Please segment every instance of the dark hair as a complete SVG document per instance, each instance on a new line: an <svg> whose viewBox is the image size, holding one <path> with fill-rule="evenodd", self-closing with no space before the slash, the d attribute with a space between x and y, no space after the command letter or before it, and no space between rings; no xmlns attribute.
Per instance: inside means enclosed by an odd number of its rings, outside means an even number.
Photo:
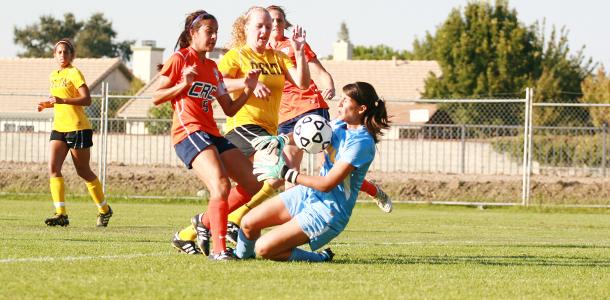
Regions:
<svg viewBox="0 0 610 300"><path fill-rule="evenodd" d="M345 85L342 89L345 95L356 101L360 105L365 105L367 108L364 114L364 124L376 143L379 141L379 136L383 135L381 130L389 128L389 122L385 105L385 101L379 98L373 86L366 82L356 82Z"/></svg>
<svg viewBox="0 0 610 300"><path fill-rule="evenodd" d="M204 10L198 10L191 13L186 17L185 21L184 28L178 39L174 48L174 50L179 49L186 48L190 45L191 41L190 30L198 30L202 25L200 21L203 20L217 20L214 16L208 13Z"/></svg>
<svg viewBox="0 0 610 300"><path fill-rule="evenodd" d="M66 45L67 48L73 57L75 54L75 48L72 42L67 38L61 38L54 46L54 52L56 51L57 47L59 44L63 44Z"/></svg>
<svg viewBox="0 0 610 300"><path fill-rule="evenodd" d="M284 10L281 6L275 5L271 5L266 8L267 11L274 10L278 11L282 16L284 20L286 30L287 29L293 26L292 25L288 20L287 20L285 11Z"/></svg>

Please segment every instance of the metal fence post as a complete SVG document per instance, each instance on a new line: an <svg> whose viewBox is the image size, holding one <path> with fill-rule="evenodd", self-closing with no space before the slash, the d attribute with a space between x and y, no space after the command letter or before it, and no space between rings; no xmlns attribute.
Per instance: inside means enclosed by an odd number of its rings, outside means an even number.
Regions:
<svg viewBox="0 0 610 300"><path fill-rule="evenodd" d="M523 167L522 190L522 205L524 206L528 205L528 177L528 173L530 169L528 167L528 158L529 150L528 152L529 142L529 134L530 128L529 117L531 113L530 108L530 89L526 87L526 95L525 100L524 115L523 152Z"/></svg>
<svg viewBox="0 0 610 300"><path fill-rule="evenodd" d="M461 124L461 139L460 143L461 147L461 152L460 169L460 173L463 174L465 173L465 159L466 153L465 148L466 132L466 128L465 124Z"/></svg>
<svg viewBox="0 0 610 300"><path fill-rule="evenodd" d="M105 185L106 181L107 157L108 150L107 147L108 118L108 108L109 96L108 94L109 90L109 86L107 82L102 86L103 92L103 97L102 104L103 108L102 127L101 133L102 139L102 143L100 146L102 152L101 161L102 171L100 175L103 192L106 193Z"/></svg>
<svg viewBox="0 0 610 300"><path fill-rule="evenodd" d="M606 178L606 171L607 165L606 161L607 145L607 135L608 127L606 123L603 123L602 128L602 162L601 160L602 176Z"/></svg>
<svg viewBox="0 0 610 300"><path fill-rule="evenodd" d="M105 86L106 82L101 82L101 95L100 106L99 121L98 130L99 132L97 142L97 151L98 175L103 187L104 183L102 176L102 163L103 147L102 148L103 141L103 118L104 112Z"/></svg>
<svg viewBox="0 0 610 300"><path fill-rule="evenodd" d="M529 93L528 105L529 109L529 115L528 126L529 130L528 137L528 147L527 161L528 159L527 168L527 179L526 184L527 182L526 191L526 206L529 206L530 202L531 190L531 180L532 170L533 154L532 156L533 148L533 138L534 134L533 127L533 116L534 112L533 108L534 88L529 88L530 92Z"/></svg>

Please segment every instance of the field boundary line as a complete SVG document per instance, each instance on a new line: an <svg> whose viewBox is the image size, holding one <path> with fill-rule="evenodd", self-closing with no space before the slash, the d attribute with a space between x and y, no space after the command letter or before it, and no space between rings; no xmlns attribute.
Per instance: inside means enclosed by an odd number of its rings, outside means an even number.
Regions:
<svg viewBox="0 0 610 300"><path fill-rule="evenodd" d="M47 256L45 257L36 257L16 258L12 258L0 259L0 263L4 264L5 263L35 262L42 262L65 261L92 260L95 259L128 259L141 257L156 256L162 256L171 255L171 253L163 252L161 253L141 253L122 255L112 255L90 256L76 256L54 257Z"/></svg>

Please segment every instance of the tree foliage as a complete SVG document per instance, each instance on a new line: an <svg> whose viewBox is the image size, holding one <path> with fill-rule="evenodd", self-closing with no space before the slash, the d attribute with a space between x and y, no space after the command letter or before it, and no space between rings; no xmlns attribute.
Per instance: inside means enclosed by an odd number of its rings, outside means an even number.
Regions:
<svg viewBox="0 0 610 300"><path fill-rule="evenodd" d="M412 59L437 60L442 70L442 76L438 78L432 75L427 80L423 96L430 98L514 97L522 98L526 87L535 87L535 100L539 101L552 99L567 102L577 101L574 96L580 93L580 83L591 71L591 59L586 63L582 50L572 55L568 46L567 31L562 29L558 34L554 27L547 42L544 38L544 27L537 24L526 26L520 22L514 9L510 9L506 0L496 0L495 5L485 1L468 3L463 10L453 9L443 24L439 26L435 34L428 33L421 41L417 40L413 44ZM523 107L512 105L491 105L453 104L443 107L451 114L455 121L467 123L522 124ZM582 124L586 122L586 114L575 114L560 108L547 115L541 115L535 124L539 125Z"/></svg>
<svg viewBox="0 0 610 300"><path fill-rule="evenodd" d="M610 76L607 76L603 68L598 68L597 74L589 76L582 82L581 86L583 93L582 102L591 103L610 104ZM593 107L589 109L593 125L598 127L610 125L610 108L606 107Z"/></svg>
<svg viewBox="0 0 610 300"><path fill-rule="evenodd" d="M94 58L105 57L120 57L125 61L130 59L132 52L129 46L135 42L131 40L119 41L115 40L117 33L112 27L112 23L104 17L102 13L95 13L87 21L77 21L72 13L66 13L63 20L59 20L50 15L44 15L39 18L39 22L27 25L23 28L14 27L14 42L22 46L25 50L17 55L20 57L51 57L53 53L53 49L55 42L62 38L68 38L74 41L76 48L76 55L79 57L90 57Z"/></svg>
<svg viewBox="0 0 610 300"><path fill-rule="evenodd" d="M349 31L347 27L347 24L343 21L340 26L340 30L338 34L338 41L341 41L350 42L349 33Z"/></svg>
<svg viewBox="0 0 610 300"><path fill-rule="evenodd" d="M409 55L408 51L399 51L395 50L388 46L381 44L383 45L369 46L354 46L352 58L356 60L380 60L401 59L408 59Z"/></svg>
<svg viewBox="0 0 610 300"><path fill-rule="evenodd" d="M166 102L161 105L151 107L148 112L148 116L151 120L145 122L145 126L151 134L165 134L170 132L171 126L171 122L167 122L166 120L171 120L173 113L173 109L170 102Z"/></svg>

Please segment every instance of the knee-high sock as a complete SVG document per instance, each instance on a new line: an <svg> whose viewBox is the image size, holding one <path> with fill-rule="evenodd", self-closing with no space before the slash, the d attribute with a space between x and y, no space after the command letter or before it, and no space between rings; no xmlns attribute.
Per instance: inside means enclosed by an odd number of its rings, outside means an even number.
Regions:
<svg viewBox="0 0 610 300"><path fill-rule="evenodd" d="M235 251L236 256L239 258L254 258L255 254L254 251L256 240L257 239L251 240L247 239L245 235L241 229L240 229L238 233L238 239Z"/></svg>
<svg viewBox="0 0 610 300"><path fill-rule="evenodd" d="M328 256L322 253L308 251L298 248L293 248L291 252L290 256L287 261L297 261L318 262L322 262L328 260Z"/></svg>
<svg viewBox="0 0 610 300"><path fill-rule="evenodd" d="M240 185L237 185L231 189L229 193L228 200L228 212L232 212L242 206L246 203L252 198L250 194ZM210 220L208 214L204 214L201 220L202 224L208 228L210 228Z"/></svg>
<svg viewBox="0 0 610 300"><path fill-rule="evenodd" d="M228 211L232 211L241 206L249 200L251 199L250 195L239 184L231 189L228 199ZM182 240L187 240L194 241L197 235L196 230L192 224L179 231L179 238ZM205 213L201 220L202 224L208 228L211 226L210 221L209 214Z"/></svg>
<svg viewBox="0 0 610 300"><path fill-rule="evenodd" d="M377 194L377 190L376 186L371 183L367 180L364 180L361 186L360 190L373 197L375 197Z"/></svg>
<svg viewBox="0 0 610 300"><path fill-rule="evenodd" d="M213 247L213 253L217 254L226 250L227 217L228 211L228 204L226 200L219 200L211 200L208 205L208 210L206 214L210 221L210 227L212 235Z"/></svg>
<svg viewBox="0 0 610 300"><path fill-rule="evenodd" d="M105 200L105 195L104 197L103 189L101 183L98 178L97 178L90 182L86 182L86 185L90 195L93 200L98 208L99 213L107 213L109 209L108 205Z"/></svg>
<svg viewBox="0 0 610 300"><path fill-rule="evenodd" d="M55 209L56 214L66 215L65 202L65 188L64 181L63 177L50 177L50 187L51 195Z"/></svg>
<svg viewBox="0 0 610 300"><path fill-rule="evenodd" d="M240 225L241 220L246 213L251 209L255 207L261 203L265 200L271 198L275 193L275 189L265 181L262 188L255 194L249 202L235 210L229 215L228 220L238 225Z"/></svg>

